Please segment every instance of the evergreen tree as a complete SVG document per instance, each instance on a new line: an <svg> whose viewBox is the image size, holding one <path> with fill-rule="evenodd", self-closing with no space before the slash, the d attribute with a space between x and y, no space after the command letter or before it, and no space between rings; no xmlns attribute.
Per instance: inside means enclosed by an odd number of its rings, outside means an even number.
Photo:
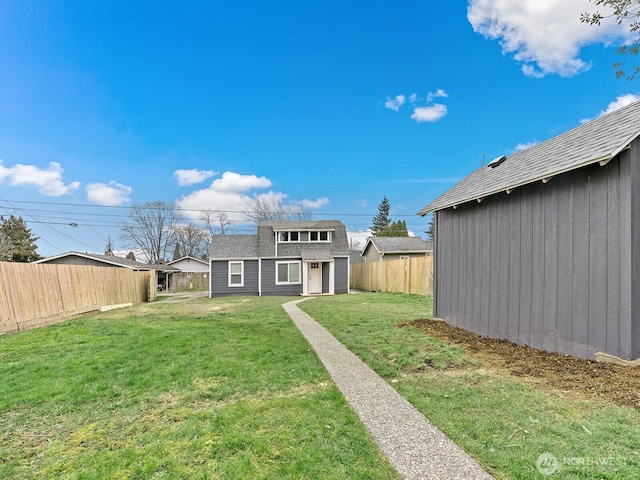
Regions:
<svg viewBox="0 0 640 480"><path fill-rule="evenodd" d="M0 230L0 261L11 261L12 257L13 246L9 237Z"/></svg>
<svg viewBox="0 0 640 480"><path fill-rule="evenodd" d="M429 241L433 241L434 239L434 216L432 215L429 222L428 227L428 228L425 232L427 236L427 240Z"/></svg>
<svg viewBox="0 0 640 480"><path fill-rule="evenodd" d="M182 258L180 247L180 244L176 242L175 246L172 260L174 261L179 259Z"/></svg>
<svg viewBox="0 0 640 480"><path fill-rule="evenodd" d="M402 220L399 220L392 223L377 234L378 237L408 237L408 231L406 225L406 221Z"/></svg>
<svg viewBox="0 0 640 480"><path fill-rule="evenodd" d="M0 216L0 230L9 240L12 246L12 254L11 261L16 262L21 262L25 263L34 261L43 258L37 252L37 246L35 242L40 238L34 237L21 217L16 217L12 215L7 219Z"/></svg>
<svg viewBox="0 0 640 480"><path fill-rule="evenodd" d="M105 247L105 249L104 254L107 255L114 256L113 248L110 236L109 236L107 240L107 244Z"/></svg>
<svg viewBox="0 0 640 480"><path fill-rule="evenodd" d="M384 230L391 222L391 218L389 217L390 205L389 201L385 195L382 200L378 207L378 213L373 217L372 221L373 225L372 225L371 229L374 235L376 235Z"/></svg>

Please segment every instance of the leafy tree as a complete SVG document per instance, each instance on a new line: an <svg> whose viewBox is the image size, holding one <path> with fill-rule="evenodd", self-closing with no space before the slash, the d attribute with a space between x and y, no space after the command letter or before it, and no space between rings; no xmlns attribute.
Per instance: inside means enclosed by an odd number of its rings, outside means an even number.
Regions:
<svg viewBox="0 0 640 480"><path fill-rule="evenodd" d="M381 232L390 225L391 219L389 216L390 207L390 203L386 196L384 196L382 201L378 206L378 210L377 214L373 217L372 221L372 225L371 229L374 235L376 235Z"/></svg>
<svg viewBox="0 0 640 480"><path fill-rule="evenodd" d="M294 204L284 204L280 197L269 195L262 195L249 200L245 205L243 212L247 220L254 223L263 220L279 220L283 221L292 220L311 220L311 211L300 205Z"/></svg>
<svg viewBox="0 0 640 480"><path fill-rule="evenodd" d="M142 204L131 206L128 219L120 224L121 232L121 237L127 246L139 249L151 264L161 263L168 257L167 250L174 245L174 237L177 224L182 219L173 202L153 201Z"/></svg>
<svg viewBox="0 0 640 480"><path fill-rule="evenodd" d="M591 25L600 25L603 19L613 17L616 19L618 26L626 22L629 24L629 31L636 36L628 43L619 47L617 53L624 56L624 60L616 62L613 66L616 70L616 78L626 78L632 81L640 72L640 66L634 65L632 73L628 73L625 69L625 65L626 61L630 55L637 55L640 50L640 0L589 0L596 5L605 7L611 11L605 15L598 11L594 13L582 13L580 20L583 23L587 23Z"/></svg>
<svg viewBox="0 0 640 480"><path fill-rule="evenodd" d="M381 237L408 237L408 232L405 220L398 220L383 228L382 231L378 232L376 236Z"/></svg>
<svg viewBox="0 0 640 480"><path fill-rule="evenodd" d="M12 246L11 255L11 261L16 262L31 262L43 258L37 252L37 247L36 242L40 237L34 237L22 218L11 215L8 219L0 216L0 230L9 240Z"/></svg>
<svg viewBox="0 0 640 480"><path fill-rule="evenodd" d="M0 231L0 261L11 261L12 259L13 246L10 239L4 232Z"/></svg>

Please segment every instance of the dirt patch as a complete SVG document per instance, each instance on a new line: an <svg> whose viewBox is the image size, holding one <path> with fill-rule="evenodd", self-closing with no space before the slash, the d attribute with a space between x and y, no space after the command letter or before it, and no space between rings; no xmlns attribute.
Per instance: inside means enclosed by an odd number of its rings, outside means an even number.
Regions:
<svg viewBox="0 0 640 480"><path fill-rule="evenodd" d="M589 400L601 400L611 402L617 405L628 406L640 411L640 368L601 363L514 344L510 341L487 338L447 324L440 320L419 319L400 323L398 327L415 327L429 337L439 338L447 343L460 346L468 355L481 361L486 369L505 371L511 375L545 390L550 390L560 395Z"/></svg>

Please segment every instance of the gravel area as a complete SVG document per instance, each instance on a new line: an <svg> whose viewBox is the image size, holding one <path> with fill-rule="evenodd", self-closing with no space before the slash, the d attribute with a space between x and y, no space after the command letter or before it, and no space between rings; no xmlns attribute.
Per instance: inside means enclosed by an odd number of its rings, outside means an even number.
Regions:
<svg viewBox="0 0 640 480"><path fill-rule="evenodd" d="M296 306L303 299L283 304L284 308L318 355L336 384L384 453L404 479L464 479L469 480L493 478L475 460L449 439L386 382L312 318Z"/></svg>

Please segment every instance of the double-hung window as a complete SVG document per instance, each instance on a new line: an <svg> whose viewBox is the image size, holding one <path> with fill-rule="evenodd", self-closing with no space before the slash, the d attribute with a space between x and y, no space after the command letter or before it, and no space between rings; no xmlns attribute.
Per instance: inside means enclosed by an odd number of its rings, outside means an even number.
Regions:
<svg viewBox="0 0 640 480"><path fill-rule="evenodd" d="M301 284L301 262L297 261L291 261L289 262L276 262L276 284L280 285L283 284Z"/></svg>
<svg viewBox="0 0 640 480"><path fill-rule="evenodd" d="M244 286L244 261L228 261L228 287L240 287Z"/></svg>

